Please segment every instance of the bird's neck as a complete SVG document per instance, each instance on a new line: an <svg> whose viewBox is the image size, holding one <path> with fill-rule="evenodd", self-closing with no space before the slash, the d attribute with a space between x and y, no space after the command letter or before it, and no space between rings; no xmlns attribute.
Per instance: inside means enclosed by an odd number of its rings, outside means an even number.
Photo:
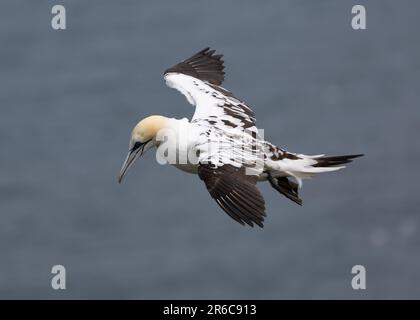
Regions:
<svg viewBox="0 0 420 320"><path fill-rule="evenodd" d="M156 136L157 146L159 146L162 142L166 140L166 137L172 140L173 140L174 137L179 137L180 134L184 136L186 132L188 132L190 126L190 122L185 118L181 119L171 118L165 118L165 121Z"/></svg>

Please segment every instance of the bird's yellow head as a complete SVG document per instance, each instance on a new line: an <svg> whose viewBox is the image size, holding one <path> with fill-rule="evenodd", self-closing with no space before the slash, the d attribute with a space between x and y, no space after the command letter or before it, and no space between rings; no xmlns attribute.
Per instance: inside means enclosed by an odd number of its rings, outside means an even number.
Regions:
<svg viewBox="0 0 420 320"><path fill-rule="evenodd" d="M128 170L139 157L152 147L156 145L156 137L159 131L167 126L168 122L168 118L161 116L156 115L152 115L140 121L134 128L131 134L129 145L129 152L125 161L121 169L118 180L120 183Z"/></svg>
<svg viewBox="0 0 420 320"><path fill-rule="evenodd" d="M152 115L140 121L134 128L131 135L130 143L136 142L145 143L150 140L153 140L161 129L165 128L168 119L165 117L156 115Z"/></svg>

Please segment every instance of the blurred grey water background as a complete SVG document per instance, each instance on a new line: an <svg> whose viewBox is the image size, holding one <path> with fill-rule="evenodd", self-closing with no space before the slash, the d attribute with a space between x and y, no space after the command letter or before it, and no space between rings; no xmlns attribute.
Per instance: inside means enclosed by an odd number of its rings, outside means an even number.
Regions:
<svg viewBox="0 0 420 320"><path fill-rule="evenodd" d="M420 124L419 1L362 1L367 9L367 31L353 31L350 26L352 1L119 1L35 1L7 0L0 4L0 298L355 298L420 298L420 233L418 184L420 152L417 143ZM165 87L161 74L166 68L206 46L211 46L225 55L227 76L225 86L252 105L268 139L293 152L338 154L363 152L367 155L339 173L323 175L305 183L302 193L305 204L300 208L265 185L260 186L266 198L268 213L264 230L245 228L230 220L210 198L202 182L196 177L156 163L152 152L138 162L122 185L117 184L116 177L126 152L130 130L139 119L152 113L176 117L192 116L193 110L179 93ZM67 268L67 290L59 292L50 289L51 266L60 263ZM67 31L53 31L50 25L52 4L65 4L67 11ZM361 264L367 268L367 291L353 291L350 285L352 265Z"/></svg>

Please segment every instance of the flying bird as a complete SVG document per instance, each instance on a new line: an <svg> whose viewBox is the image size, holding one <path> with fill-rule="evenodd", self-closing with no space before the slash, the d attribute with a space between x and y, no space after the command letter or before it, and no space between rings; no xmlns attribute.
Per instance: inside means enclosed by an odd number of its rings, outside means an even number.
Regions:
<svg viewBox="0 0 420 320"><path fill-rule="evenodd" d="M289 152L265 140L256 126L256 117L251 107L221 86L225 76L223 56L208 48L206 48L163 72L166 85L181 92L196 109L191 119L177 119L156 115L150 116L140 121L133 129L129 143L129 152L120 172L118 181L121 182L127 171L140 156L153 147L157 147L157 158L165 161L186 172L197 174L204 183L211 196L224 211L233 219L243 225L263 227L265 212L265 201L256 185L258 181L267 181L277 191L297 204L302 205L302 200L299 195L299 190L302 185L302 179L311 177L319 173L335 171L344 168L346 164L363 155L359 154L335 156L296 154Z"/></svg>

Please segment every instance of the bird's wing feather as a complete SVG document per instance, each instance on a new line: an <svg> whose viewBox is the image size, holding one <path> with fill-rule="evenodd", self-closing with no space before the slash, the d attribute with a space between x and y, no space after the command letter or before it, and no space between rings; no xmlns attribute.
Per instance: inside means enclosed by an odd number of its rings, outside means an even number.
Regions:
<svg viewBox="0 0 420 320"><path fill-rule="evenodd" d="M246 223L252 227L255 223L262 228L265 215L265 202L263 197L256 186L257 176L251 176L246 174L243 168L238 168L231 165L225 165L216 167L209 163L205 164L200 164L198 170L199 177L203 180L211 196L224 211L233 219L243 225Z"/></svg>
<svg viewBox="0 0 420 320"><path fill-rule="evenodd" d="M223 55L219 54L215 55L215 50L211 50L208 47L195 54L189 58L181 62L166 70L164 74L171 73L180 73L191 76L198 79L202 80L215 85L221 85L224 80L224 62L222 59Z"/></svg>
<svg viewBox="0 0 420 320"><path fill-rule="evenodd" d="M207 48L188 59L165 71L164 77L167 85L179 91L187 98L188 102L196 107L192 121L213 121L217 118L226 125L234 128L239 127L246 129L253 130L256 121L254 112L246 103L235 97L232 93L220 86L224 78L223 65L223 61L219 58L222 55L213 55L214 51Z"/></svg>

